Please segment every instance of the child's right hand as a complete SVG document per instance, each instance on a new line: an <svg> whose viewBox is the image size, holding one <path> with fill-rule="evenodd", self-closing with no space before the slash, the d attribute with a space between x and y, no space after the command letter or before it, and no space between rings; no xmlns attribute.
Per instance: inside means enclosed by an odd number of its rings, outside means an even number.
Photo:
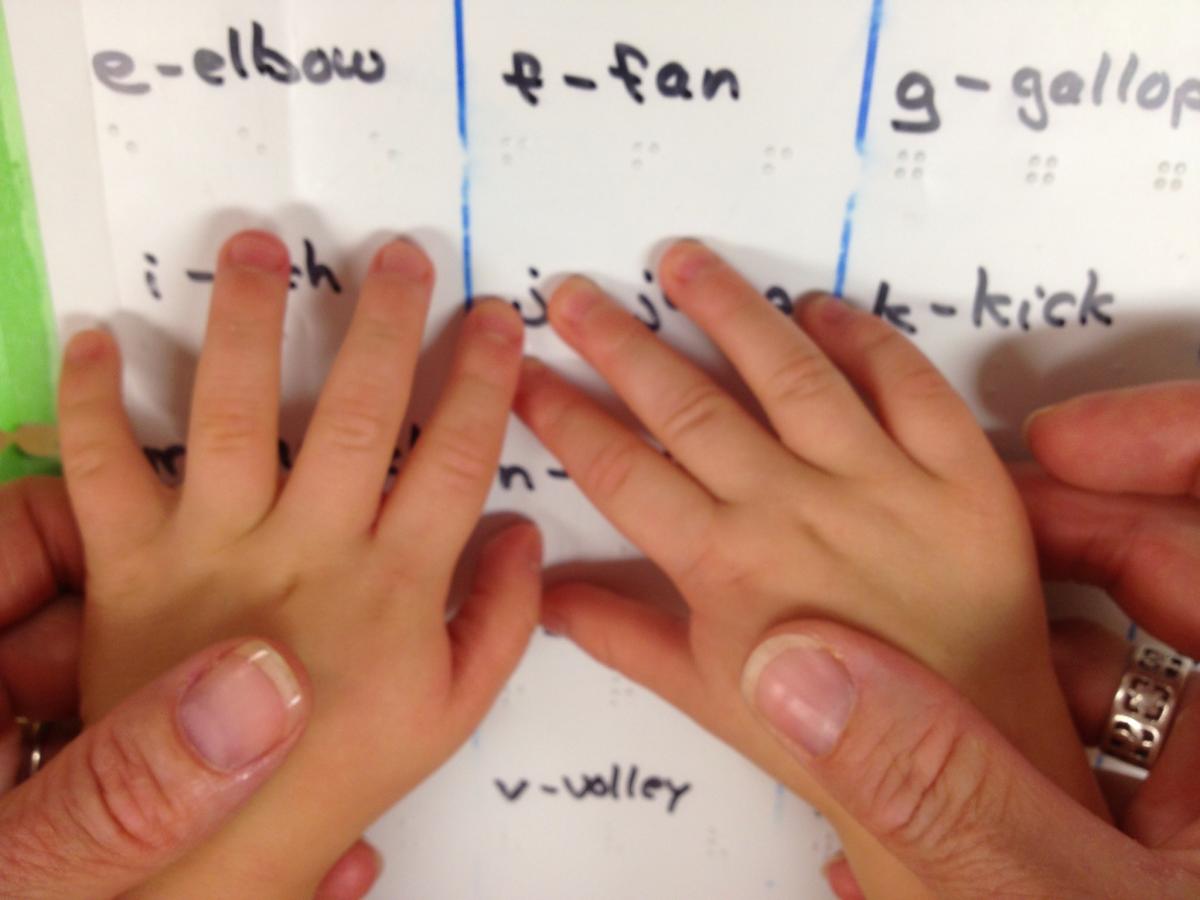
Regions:
<svg viewBox="0 0 1200 900"><path fill-rule="evenodd" d="M540 363L526 363L516 409L599 509L671 577L690 607L685 620L588 583L564 584L548 591L542 620L603 661L652 689L837 817L812 781L762 727L743 698L741 684L749 652L783 622L808 615L832 618L883 637L935 669L968 695L1028 756L1079 799L1099 809L1101 801L1063 703L1050 662L1037 562L1024 513L1012 482L964 403L926 358L888 324L825 296L802 306L797 329L725 263L696 242L682 242L664 258L660 279L672 300L717 342L762 404L773 430L767 429L729 395L583 278L567 281L551 299L550 316L555 329L599 371L668 452L668 458ZM912 788L902 771L871 773L901 801ZM815 743L835 739L818 727Z"/></svg>
<svg viewBox="0 0 1200 900"><path fill-rule="evenodd" d="M157 897L309 897L318 879L371 821L442 763L471 734L519 659L537 617L540 582L540 536L530 524L511 527L485 547L468 599L448 625L445 606L453 571L493 481L520 365L523 326L503 301L481 302L464 320L457 356L440 404L387 499L380 499L405 411L434 276L425 254L409 242L393 241L377 255L290 479L279 485L277 446L281 335L289 269L286 249L269 234L245 233L228 242L221 254L191 412L186 479L178 494L159 485L134 437L122 407L118 357L111 338L97 331L77 336L66 349L60 396L60 429L64 471L83 537L88 571L81 684L83 718L94 720L139 686L194 651L222 638L259 634L297 653L312 680L313 707L306 732L281 770L232 824L147 889ZM279 653L261 645L226 655L219 689L196 703L236 704L242 692L278 690L286 700L300 696L293 673ZM142 798L171 787L132 777L109 801L131 839L154 843L163 839ZM184 709L179 722L213 766L235 769L250 763L238 734L212 733ZM296 726L283 714L260 727L285 731ZM139 771L112 753L95 764Z"/></svg>

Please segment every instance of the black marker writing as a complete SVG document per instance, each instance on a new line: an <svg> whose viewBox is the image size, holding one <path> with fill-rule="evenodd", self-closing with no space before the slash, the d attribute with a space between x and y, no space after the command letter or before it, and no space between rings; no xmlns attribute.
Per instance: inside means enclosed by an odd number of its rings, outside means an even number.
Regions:
<svg viewBox="0 0 1200 900"><path fill-rule="evenodd" d="M616 802L623 800L662 804L668 814L674 814L681 800L692 788L691 783L675 781L669 777L653 775L643 776L637 764L625 768L619 764L614 764L605 772L582 772L576 777L565 774L555 779L535 784L541 794L574 799L578 801L607 799ZM509 783L497 777L492 781L500 795L510 804L522 799L533 784L525 777Z"/></svg>
<svg viewBox="0 0 1200 900"><path fill-rule="evenodd" d="M680 61L668 61L655 69L646 54L632 44L617 41L613 46L613 60L604 71L622 86L630 99L639 105L645 103L648 93L656 92L661 99L689 101L699 98L710 102L724 97L736 102L741 97L741 85L737 75L730 67L703 68L698 75ZM547 83L541 58L525 49L512 52L510 70L501 74L503 82L516 90L520 97L531 106L538 106ZM590 74L569 72L562 75L563 85L577 91L593 92L599 88L599 81ZM653 85L652 89L645 88L647 82Z"/></svg>
<svg viewBox="0 0 1200 900"><path fill-rule="evenodd" d="M264 25L253 20L249 42L238 28L230 27L227 32L224 53L205 47L196 49L190 62L193 74L208 86L221 87L235 81L244 81L257 77L287 85L305 84L324 85L335 81L355 81L366 85L377 84L385 79L387 64L381 53L374 49L347 52L339 47L310 49L294 60L270 44ZM99 82L114 92L131 96L140 96L152 92L152 82L138 78L138 65L132 56L121 50L109 49L97 52L92 59L93 73ZM156 62L151 67L161 78L170 79L181 77L186 68L175 62Z"/></svg>
<svg viewBox="0 0 1200 900"><path fill-rule="evenodd" d="M1200 112L1200 77L1177 77L1165 69L1146 67L1136 52L1129 52L1120 62L1119 75L1111 53L1101 52L1093 69L1046 72L1034 65L1022 65L1014 71L1009 82L1016 105L1016 118L1020 124L1032 131L1045 131L1051 124L1055 109L1073 107L1135 106L1148 112L1164 115L1171 128L1177 130L1183 125L1186 111ZM935 84L924 72L913 70L904 74L896 85L895 102L904 114L891 120L894 131L919 134L937 131L942 125ZM957 74L954 79L955 87L980 95L990 93L991 82L975 75Z"/></svg>

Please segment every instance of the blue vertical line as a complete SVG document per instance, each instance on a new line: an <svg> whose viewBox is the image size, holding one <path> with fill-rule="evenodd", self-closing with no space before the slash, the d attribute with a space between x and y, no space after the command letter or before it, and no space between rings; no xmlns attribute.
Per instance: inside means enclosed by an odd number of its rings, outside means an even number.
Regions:
<svg viewBox="0 0 1200 900"><path fill-rule="evenodd" d="M860 158L865 158L865 141L867 132L882 18L883 0L872 0L867 42L855 132L855 150ZM855 190L848 196L845 208L833 294L841 299L844 294L849 255L853 236L854 218L859 192Z"/></svg>
<svg viewBox="0 0 1200 900"><path fill-rule="evenodd" d="M883 0L872 0L872 6L867 47L861 89L855 139L856 150L861 157L864 152L864 144L867 130L882 16Z"/></svg>
<svg viewBox="0 0 1200 900"><path fill-rule="evenodd" d="M840 240L839 251L833 294L839 298L843 297L850 245L852 237L854 213L857 203L857 190L848 196L846 203Z"/></svg>
<svg viewBox="0 0 1200 900"><path fill-rule="evenodd" d="M471 219L470 149L468 125L466 68L463 0L454 0L456 68L458 115L458 129L462 154L462 174L460 194L460 214L462 237L462 265L466 304L469 309L474 298L473 278Z"/></svg>

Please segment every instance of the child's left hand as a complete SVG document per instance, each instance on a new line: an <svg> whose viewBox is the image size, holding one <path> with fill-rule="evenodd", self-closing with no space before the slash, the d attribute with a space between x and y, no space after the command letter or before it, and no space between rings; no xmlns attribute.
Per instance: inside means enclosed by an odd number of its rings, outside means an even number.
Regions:
<svg viewBox="0 0 1200 900"><path fill-rule="evenodd" d="M88 574L81 683L84 720L94 719L131 691L194 650L225 637L256 635L275 640L303 660L312 684L313 707L306 732L281 770L232 824L150 889L172 897L309 897L318 878L377 816L442 763L472 732L516 664L536 620L540 585L540 539L532 525L512 526L486 545L464 608L447 624L445 606L453 571L492 484L519 370L523 330L517 314L503 301L481 302L463 321L458 351L443 398L387 498L381 496L404 414L433 283L433 267L416 245L396 240L378 253L291 476L279 486L277 445L281 339L289 266L286 248L270 235L246 232L222 249L193 397L185 481L179 493L161 487L137 444L122 407L118 355L110 337L96 331L76 337L67 348L59 398L63 466L85 545ZM137 839L155 841L159 823L139 817L141 795L157 787L139 780L111 799ZM248 763L236 735L203 735L213 756L237 768ZM275 655L262 654L281 690L293 677ZM209 703L238 702L229 691Z"/></svg>

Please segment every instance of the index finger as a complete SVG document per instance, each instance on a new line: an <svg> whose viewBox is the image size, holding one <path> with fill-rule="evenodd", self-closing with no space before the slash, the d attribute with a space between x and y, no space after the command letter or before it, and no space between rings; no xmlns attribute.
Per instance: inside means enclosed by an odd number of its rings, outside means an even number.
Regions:
<svg viewBox="0 0 1200 900"><path fill-rule="evenodd" d="M1200 384L1189 382L1168 382L1146 386L1088 394L1033 413L1026 423L1026 442L1038 462L1056 478L1073 486L1106 493L1131 493L1200 496Z"/></svg>
<svg viewBox="0 0 1200 900"><path fill-rule="evenodd" d="M84 560L82 543L63 483L57 478L40 477L20 480L0 487L0 629L22 620L64 590L81 591L84 579Z"/></svg>

